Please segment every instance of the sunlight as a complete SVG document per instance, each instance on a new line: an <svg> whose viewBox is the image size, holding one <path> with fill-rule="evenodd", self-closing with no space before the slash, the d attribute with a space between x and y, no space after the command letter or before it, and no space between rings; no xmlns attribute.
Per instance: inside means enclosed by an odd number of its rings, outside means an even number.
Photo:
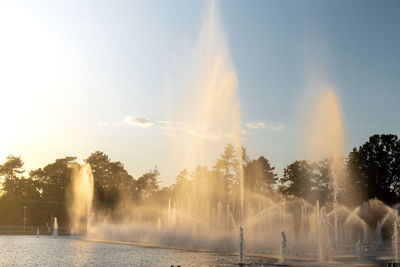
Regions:
<svg viewBox="0 0 400 267"><path fill-rule="evenodd" d="M144 1L0 0L0 266L110 266L354 266L400 266L400 147L399 101L400 38L398 34L400 2L386 1L382 4L329 1L251 1Z"/></svg>
<svg viewBox="0 0 400 267"><path fill-rule="evenodd" d="M17 134L24 131L24 125L32 123L31 118L35 112L42 111L43 105L37 102L38 98L43 101L52 86L57 80L57 73L61 73L66 70L64 66L65 58L62 53L61 43L56 39L56 35L48 28L40 22L39 18L35 17L25 10L10 3L4 2L0 4L0 32L1 36L0 47L0 90L1 103L0 108L0 124L4 126L0 134L0 158L4 158L12 144L16 139Z"/></svg>

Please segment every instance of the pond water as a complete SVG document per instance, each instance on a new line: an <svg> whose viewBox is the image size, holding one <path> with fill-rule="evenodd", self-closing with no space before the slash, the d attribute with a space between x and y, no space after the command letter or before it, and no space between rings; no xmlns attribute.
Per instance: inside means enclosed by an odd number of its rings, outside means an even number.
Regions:
<svg viewBox="0 0 400 267"><path fill-rule="evenodd" d="M169 266L176 265L185 266L238 266L238 256L220 253L206 252L197 252L171 249L142 247L134 245L94 242L68 237L59 237L55 238L48 236L14 236L4 235L0 237L0 266ZM272 260L253 257L245 257L247 258L243 261L251 266L271 266Z"/></svg>

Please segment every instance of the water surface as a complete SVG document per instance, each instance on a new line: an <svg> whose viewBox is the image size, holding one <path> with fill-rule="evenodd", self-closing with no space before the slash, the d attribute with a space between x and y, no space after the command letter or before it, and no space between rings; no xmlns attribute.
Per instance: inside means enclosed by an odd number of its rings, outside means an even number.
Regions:
<svg viewBox="0 0 400 267"><path fill-rule="evenodd" d="M132 245L93 242L67 237L59 237L55 238L47 236L41 236L37 238L34 236L5 236L0 236L0 266L169 266L173 265L188 266L237 266L238 260L238 256L219 253L186 251L173 249L155 248L143 247ZM251 266L269 266L270 260L266 259L251 257L246 257L245 262Z"/></svg>

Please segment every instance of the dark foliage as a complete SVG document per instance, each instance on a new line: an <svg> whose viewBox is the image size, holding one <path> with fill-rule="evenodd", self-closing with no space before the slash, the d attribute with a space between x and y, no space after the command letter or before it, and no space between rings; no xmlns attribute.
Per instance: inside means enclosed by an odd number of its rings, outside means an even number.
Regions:
<svg viewBox="0 0 400 267"><path fill-rule="evenodd" d="M156 167L137 179L133 178L119 161L113 162L104 152L96 151L84 161L91 165L94 181L94 207L95 211L112 216L123 200L128 200L137 205L143 204L162 205L171 201L171 195L179 202L203 198L212 203L222 202L229 203L233 206L240 205L240 177L243 172L243 185L246 192L272 197L278 192L286 196L301 198L313 204L318 199L323 206L332 202L333 192L331 159L324 159L318 162L296 161L284 168L282 177L278 178L274 168L266 157L262 156L253 160L248 157L244 148L237 150L229 143L211 170L205 166L198 166L192 173L185 169L179 173L173 185L161 188L159 182L160 173ZM0 224L22 225L21 216L25 204L28 208L28 225L42 225L50 220L50 216L57 216L63 224L67 224L68 220L66 210L68 189L73 173L73 167L77 164L76 157L65 157L29 173L29 177L24 177L23 163L20 157L10 155L0 167L1 192L0 197ZM338 185L338 200L354 206L368 199L377 198L391 205L400 201L400 141L395 134L372 135L367 142L349 153L348 157L340 161L347 170L346 185Z"/></svg>

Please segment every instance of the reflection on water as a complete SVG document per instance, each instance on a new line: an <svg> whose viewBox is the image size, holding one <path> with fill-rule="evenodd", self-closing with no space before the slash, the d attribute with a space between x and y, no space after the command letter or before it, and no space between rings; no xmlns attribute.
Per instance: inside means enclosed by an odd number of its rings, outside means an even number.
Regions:
<svg viewBox="0 0 400 267"><path fill-rule="evenodd" d="M173 265L188 266L237 266L238 260L238 256L234 255L226 255L217 253L195 252L170 249L152 248L148 248L129 245L90 242L82 240L62 237L58 238L54 238L42 236L39 239L34 236L0 236L0 266L169 266ZM253 266L267 266L271 261L267 259L249 258L245 262Z"/></svg>

